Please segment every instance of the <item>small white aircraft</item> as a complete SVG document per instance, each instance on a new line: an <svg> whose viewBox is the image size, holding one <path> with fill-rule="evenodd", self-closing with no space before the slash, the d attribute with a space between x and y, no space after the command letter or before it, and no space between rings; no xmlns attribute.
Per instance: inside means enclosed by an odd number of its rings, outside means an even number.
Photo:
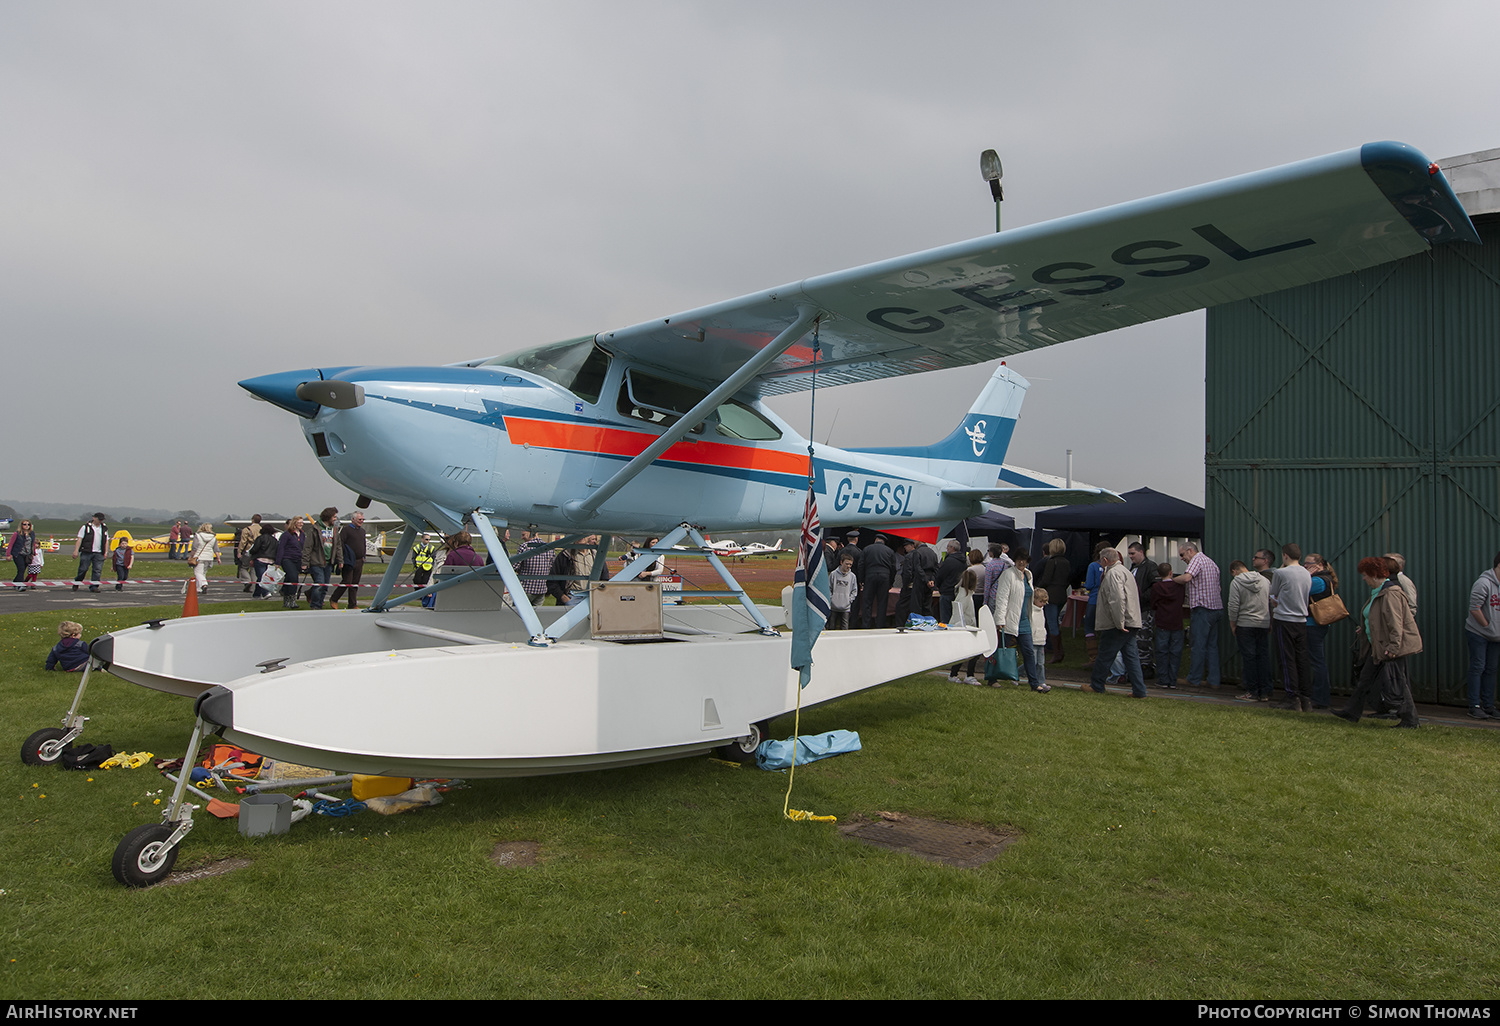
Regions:
<svg viewBox="0 0 1500 1026"><path fill-rule="evenodd" d="M783 546L782 539L778 539L774 545L763 543L752 543L744 547L738 554L742 559L746 557L773 555L787 551Z"/></svg>
<svg viewBox="0 0 1500 1026"><path fill-rule="evenodd" d="M705 535L705 543L703 547L706 551L719 556L738 556L742 551L738 543L732 540L723 540L715 541ZM679 544L673 547L678 551L689 551L689 546ZM698 551L695 548L690 551Z"/></svg>
<svg viewBox="0 0 1500 1026"><path fill-rule="evenodd" d="M1101 488L1061 488L1003 461L1028 382L1002 363L948 437L928 446L842 450L811 442L763 404L767 395L988 362L1047 345L1342 274L1478 236L1436 164L1402 143L1381 143L780 286L675 315L501 356L441 366L327 367L250 377L241 387L295 415L314 456L335 480L394 509L407 526L368 614L332 617L287 613L184 619L121 631L93 641L91 664L157 690L198 696L192 752L203 729L266 755L339 770L406 775L522 775L594 769L697 754L727 744L753 751L766 721L796 706L799 675L789 667L789 641L772 627L779 610L750 602L701 533L797 529L810 488L825 518L929 542L991 503L1014 507L1118 500ZM399 570L418 532L473 527L498 558L505 525L549 527L565 535L553 547L577 548L590 536L661 535L609 583L627 584L686 539L716 567L746 617L744 634L725 627L726 606L681 605L664 613L669 639L659 644L620 644L599 635L609 601L599 589L569 607L533 609L510 558L441 578L425 589L392 599ZM803 706L994 649L994 623L982 615L981 628L922 633L871 631L825 633ZM121 881L142 886L164 877L192 820L179 788L160 823L135 830L117 848L113 869ZM22 755L43 762L77 726L77 699L61 730L32 734ZM426 594L438 594L438 611L396 607Z"/></svg>

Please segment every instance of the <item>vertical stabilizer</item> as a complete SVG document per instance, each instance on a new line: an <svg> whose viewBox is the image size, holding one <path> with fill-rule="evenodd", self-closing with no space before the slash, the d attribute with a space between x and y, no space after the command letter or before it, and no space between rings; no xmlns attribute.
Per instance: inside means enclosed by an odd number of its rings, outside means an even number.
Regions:
<svg viewBox="0 0 1500 1026"><path fill-rule="evenodd" d="M870 454L970 487L982 487L995 484L1009 445L1029 383L1025 378L1002 363L993 374L961 422L951 434L936 444L924 447L873 448L850 450Z"/></svg>

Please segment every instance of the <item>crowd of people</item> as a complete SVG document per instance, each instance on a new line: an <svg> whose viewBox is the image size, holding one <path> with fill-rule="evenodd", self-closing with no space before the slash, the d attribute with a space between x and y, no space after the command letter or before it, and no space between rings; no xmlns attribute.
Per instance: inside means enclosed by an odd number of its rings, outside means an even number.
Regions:
<svg viewBox="0 0 1500 1026"><path fill-rule="evenodd" d="M886 535L877 533L869 545L860 547L860 532L851 530L840 547L835 536L825 539L831 567L829 629L882 629L889 625L903 628L914 617L930 617L953 628L977 625L980 605L988 606L999 630L1003 649L1015 651L1016 675L1002 679L1021 683L1021 674L1032 690L1041 693L1052 690L1045 680L1045 662L1060 662L1063 657L1060 632L1061 608L1067 597L1067 581L1071 571L1059 541L1052 547L1039 579L1031 572L1029 553L1002 543L989 544L987 552L965 548L956 538L947 540L941 561L933 548L910 539L896 539L895 549ZM978 659L950 668L950 679L973 685L996 684L995 659L987 663L985 679L978 677ZM893 591L896 595L893 617L890 610Z"/></svg>
<svg viewBox="0 0 1500 1026"><path fill-rule="evenodd" d="M1184 571L1149 561L1144 545L1134 541L1124 551L1100 542L1081 579L1087 596L1083 621L1095 692L1126 681L1134 697L1145 697L1147 678L1161 688L1221 686L1220 629L1226 621L1243 663L1240 701L1272 703L1277 676L1285 693L1279 707L1303 712L1331 707L1326 639L1332 623L1353 616L1357 652L1354 700L1335 714L1358 721L1371 694L1402 727L1417 724L1405 659L1422 650L1416 622L1417 593L1400 552L1367 557L1359 561L1352 605L1345 606L1339 575L1322 555L1288 542L1278 555L1265 548L1228 565L1227 592L1218 564L1191 542L1177 547ZM1004 649L1015 649L1017 671L1035 691L1046 692L1045 665L1063 661L1061 625L1075 572L1062 539L1049 540L1034 572L1028 552L995 542L985 553L949 538L941 559L932 546L879 534L862 547L860 531L850 530L843 545L829 536L831 630L905 626L914 614L954 626L974 626L981 604L991 609ZM295 516L277 526L256 515L240 531L226 556L211 525L174 524L168 552L189 562L198 592L208 591L208 567L231 558L244 591L266 599L279 590L284 608L293 609L304 586L309 608L355 608L369 544L360 510L341 523L336 507L325 508L314 521ZM1500 668L1500 560L1472 585L1466 620L1468 714L1477 719L1500 718L1495 687ZM573 603L594 574L598 536L558 550L534 531L524 536L514 563L532 605ZM72 555L78 562L73 587L99 591L106 558L123 589L134 563L134 552L123 537L112 547L102 511L79 528ZM440 568L484 565L467 530L434 540L424 535L413 546L414 585L424 588ZM4 547L16 566L13 588L34 588L45 559L31 520L23 519ZM952 679L980 685L977 659L950 669ZM667 570L659 555L639 577L652 580ZM1192 652L1185 679L1181 669L1185 649ZM632 546L627 563L642 552Z"/></svg>
<svg viewBox="0 0 1500 1026"><path fill-rule="evenodd" d="M368 537L364 526L365 516L359 509L342 524L336 507L329 506L310 521L297 515L277 526L257 514L238 533L233 546L233 558L237 567L236 580L257 599L266 599L279 590L284 609L298 609L298 595L306 580L306 595L310 609L336 608L347 593L347 608L358 608L358 590L368 553ZM213 560L221 558L216 546L209 557Z"/></svg>
<svg viewBox="0 0 1500 1026"><path fill-rule="evenodd" d="M1277 707L1302 712L1329 708L1332 698L1325 641L1331 624L1355 615L1357 688L1353 702L1336 713L1357 722L1367 697L1380 686L1379 707L1393 711L1401 727L1417 725L1405 659L1422 649L1415 623L1416 587L1404 573L1405 560L1398 552L1361 560L1357 569L1366 590L1357 592L1354 610L1343 605L1338 574L1320 553L1304 553L1295 542L1282 546L1279 567L1271 549L1256 550L1248 567L1241 559L1230 562L1227 602L1218 564L1190 542L1177 549L1186 569L1174 574L1168 564L1150 564L1140 543L1128 546L1129 569L1117 550L1101 542L1086 578L1090 603L1084 626L1097 645L1091 684L1096 692L1115 680L1128 679L1133 697L1146 697L1145 677L1154 676L1159 687L1173 689L1179 679L1185 634L1189 634L1192 658L1185 681L1190 687L1221 687L1219 633L1226 620L1241 656L1243 692L1236 697L1242 702L1272 702L1276 670L1286 694ZM1476 705L1470 712L1482 718L1491 714Z"/></svg>
<svg viewBox="0 0 1500 1026"><path fill-rule="evenodd" d="M1260 548L1247 564L1232 560L1226 582L1217 563L1191 542L1177 548L1184 570L1148 560L1144 544L1133 542L1123 552L1101 541L1082 575L1086 601L1083 626L1091 664L1091 688L1103 692L1110 684L1128 683L1133 697L1146 697L1148 678L1161 688L1221 686L1220 632L1226 621L1243 666L1239 699L1297 711L1330 710L1332 700L1326 639L1332 623L1352 616L1355 629L1355 696L1334 714L1357 722L1368 706L1406 728L1417 724L1406 659L1422 650L1416 623L1417 593L1400 552L1360 559L1348 607L1336 569L1321 555L1289 542L1279 554ZM1044 557L1033 573L1027 553L994 543L985 554L948 539L941 561L932 547L879 535L866 547L851 530L842 546L828 539L832 612L829 629L877 628L905 624L911 614L929 615L956 627L974 624L980 603L991 608L1004 648L1015 648L1027 682L1036 690L1045 690L1045 664L1063 661L1061 622L1075 572L1060 538L1044 545ZM1469 715L1477 719L1500 718L1495 687L1500 671L1500 557L1473 585L1464 626L1468 651L1467 698ZM950 678L978 685L975 662L950 668ZM887 619L888 596L899 592L894 618ZM1192 655L1184 677L1182 662L1186 651ZM1278 677L1284 694L1275 702Z"/></svg>
<svg viewBox="0 0 1500 1026"><path fill-rule="evenodd" d="M239 580L257 598L267 598L278 588L285 608L296 609L299 589L305 586L309 609L336 608L347 593L346 608L358 608L358 590L369 553L364 513L357 511L341 525L336 507L327 507L313 523L296 516L278 526L267 524L259 514L239 534L235 546ZM598 537L584 538L577 547L556 549L537 531L528 531L516 553L515 566L525 592L533 605L542 605L550 595L558 605L570 605L592 574ZM475 552L471 532L460 530L439 539L424 534L414 542L411 554L414 587L425 588L443 567L477 567L494 561ZM435 595L424 596L423 605L433 608ZM502 544L509 545L510 531L501 534Z"/></svg>

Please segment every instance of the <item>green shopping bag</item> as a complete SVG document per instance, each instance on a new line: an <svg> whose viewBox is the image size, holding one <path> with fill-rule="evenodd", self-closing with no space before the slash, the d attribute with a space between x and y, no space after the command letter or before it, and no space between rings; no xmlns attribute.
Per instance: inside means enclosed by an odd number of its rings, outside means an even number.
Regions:
<svg viewBox="0 0 1500 1026"><path fill-rule="evenodd" d="M1007 636L1003 632L1000 636L1000 646L987 658L985 668L985 681L992 683L999 680L1019 682L1018 650L1014 647L1006 647Z"/></svg>

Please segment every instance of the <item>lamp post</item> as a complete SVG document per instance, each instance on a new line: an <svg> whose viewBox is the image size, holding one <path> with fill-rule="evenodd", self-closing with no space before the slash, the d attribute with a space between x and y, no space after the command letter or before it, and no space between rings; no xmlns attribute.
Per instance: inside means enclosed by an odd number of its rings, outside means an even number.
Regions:
<svg viewBox="0 0 1500 1026"><path fill-rule="evenodd" d="M1001 203L1003 199L1003 190L1001 182L1003 171L1001 162L996 151L992 149L987 149L980 155L980 165L982 176L989 184L991 192L995 202L996 220L996 233L1001 231Z"/></svg>

